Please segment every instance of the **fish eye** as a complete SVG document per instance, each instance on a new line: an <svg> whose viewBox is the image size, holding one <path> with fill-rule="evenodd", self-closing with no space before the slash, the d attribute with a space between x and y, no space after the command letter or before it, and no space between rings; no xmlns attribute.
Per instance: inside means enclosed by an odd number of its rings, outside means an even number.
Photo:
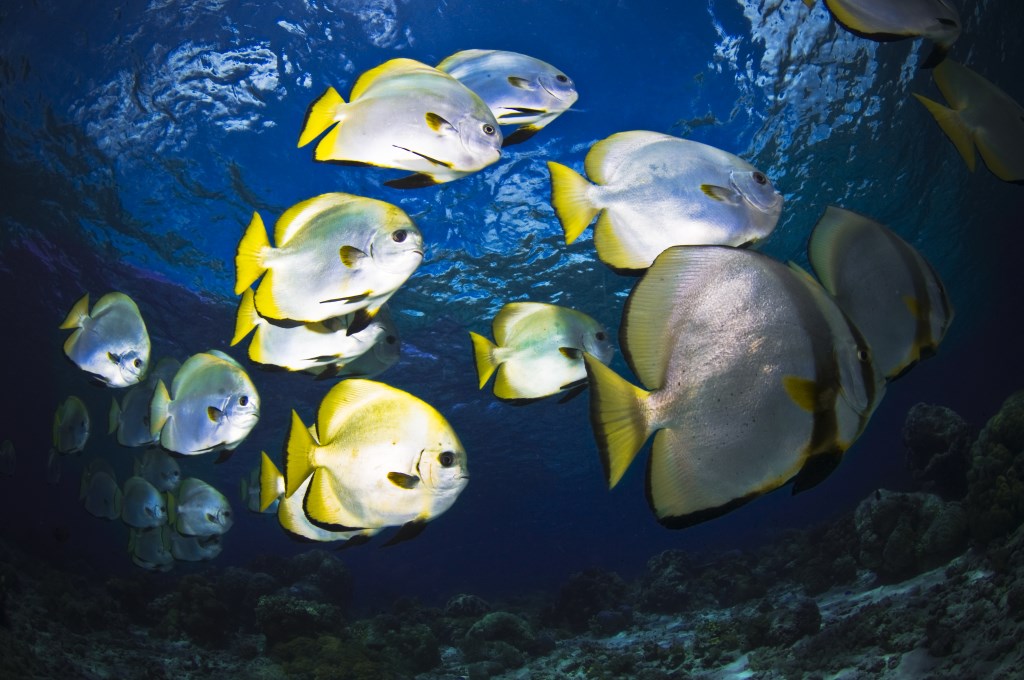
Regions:
<svg viewBox="0 0 1024 680"><path fill-rule="evenodd" d="M857 357L858 361L863 362L867 362L870 358L869 352L865 349L859 349L857 352Z"/></svg>
<svg viewBox="0 0 1024 680"><path fill-rule="evenodd" d="M246 395L242 395L239 399L238 401L239 405L244 406L245 406L249 403L249 399Z"/></svg>
<svg viewBox="0 0 1024 680"><path fill-rule="evenodd" d="M385 342L390 345L396 344L397 340L396 336L392 335L388 335L387 337L386 335Z"/></svg>
<svg viewBox="0 0 1024 680"><path fill-rule="evenodd" d="M607 338L606 334L602 331L598 331L595 336L598 341L602 341L602 342Z"/></svg>
<svg viewBox="0 0 1024 680"><path fill-rule="evenodd" d="M569 78L563 74L559 74L556 76L556 80L561 83L567 83L569 82Z"/></svg>
<svg viewBox="0 0 1024 680"><path fill-rule="evenodd" d="M495 127L489 124L484 124L482 128L484 133L489 136L494 135L496 131Z"/></svg>
<svg viewBox="0 0 1024 680"><path fill-rule="evenodd" d="M448 451L444 451L438 456L438 460L441 465L446 468L450 467L454 464L455 460L455 456L454 452Z"/></svg>
<svg viewBox="0 0 1024 680"><path fill-rule="evenodd" d="M140 358L136 358L133 363L136 368L141 368L141 367L143 363L141 359Z"/></svg>
<svg viewBox="0 0 1024 680"><path fill-rule="evenodd" d="M407 230L398 230L392 233L392 240L397 243L401 243L405 241L408 235Z"/></svg>
<svg viewBox="0 0 1024 680"><path fill-rule="evenodd" d="M760 185L765 185L768 181L766 176L762 173L756 170L752 175L755 182Z"/></svg>

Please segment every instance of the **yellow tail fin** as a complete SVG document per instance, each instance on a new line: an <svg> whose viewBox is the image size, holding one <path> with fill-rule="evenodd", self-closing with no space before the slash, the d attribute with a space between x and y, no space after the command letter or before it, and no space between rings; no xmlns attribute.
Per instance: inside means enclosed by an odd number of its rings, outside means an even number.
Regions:
<svg viewBox="0 0 1024 680"><path fill-rule="evenodd" d="M267 269L263 265L263 250L271 248L263 220L255 211L251 220L238 245L235 258L236 271L235 294L240 295L256 281Z"/></svg>
<svg viewBox="0 0 1024 680"><path fill-rule="evenodd" d="M914 92L915 97L924 105L933 116L943 131L951 140L962 157L969 170L974 173L976 165L975 147L970 129L966 126L958 112Z"/></svg>
<svg viewBox="0 0 1024 680"><path fill-rule="evenodd" d="M584 360L590 384L591 394L590 412L592 424L610 489L618 483L651 433L643 405L650 393L631 384L591 355L584 353Z"/></svg>
<svg viewBox="0 0 1024 680"><path fill-rule="evenodd" d="M299 487L314 471L311 461L311 457L316 443L309 431L297 414L293 409L291 424L286 444L285 460L284 464L286 485L285 492L287 496L293 495Z"/></svg>
<svg viewBox="0 0 1024 680"><path fill-rule="evenodd" d="M324 94L310 105L300 135L297 146L302 147L309 143L337 121L336 117L338 107L344 105L345 101L333 87L328 87Z"/></svg>
<svg viewBox="0 0 1024 680"><path fill-rule="evenodd" d="M150 430L152 435L159 435L168 418L168 411L171 398L164 382L159 380L150 404Z"/></svg>
<svg viewBox="0 0 1024 680"><path fill-rule="evenodd" d="M256 310L254 299L254 294L251 288L247 288L243 293L237 312L234 336L230 344L233 346L240 342L259 324L260 318Z"/></svg>
<svg viewBox="0 0 1024 680"><path fill-rule="evenodd" d="M59 328L65 330L83 327L82 326L84 319L88 317L89 305L89 297L88 292L76 302Z"/></svg>
<svg viewBox="0 0 1024 680"><path fill-rule="evenodd" d="M474 357L479 379L479 389L482 389L496 369L498 365L494 360L492 352L497 346L487 338L471 331L470 334L474 351Z"/></svg>
<svg viewBox="0 0 1024 680"><path fill-rule="evenodd" d="M592 222L600 209L594 206L587 195L591 185L587 180L570 168L550 160L547 164L550 173L551 185L551 202L557 216L562 225L566 243L571 244Z"/></svg>
<svg viewBox="0 0 1024 680"><path fill-rule="evenodd" d="M265 452L261 452L260 481L259 498L260 508L260 512L265 512L281 494L283 492L284 482L283 476L277 467Z"/></svg>

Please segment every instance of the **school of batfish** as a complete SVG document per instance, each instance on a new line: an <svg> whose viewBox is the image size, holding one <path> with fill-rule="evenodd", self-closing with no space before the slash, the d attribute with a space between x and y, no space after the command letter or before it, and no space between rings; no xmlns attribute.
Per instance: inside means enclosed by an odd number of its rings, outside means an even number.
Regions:
<svg viewBox="0 0 1024 680"><path fill-rule="evenodd" d="M840 207L828 207L809 236L811 273L749 249L774 232L784 201L766 174L726 150L656 132L629 129L592 144L580 172L550 159L551 204L569 246L596 220L593 242L597 257L614 271L640 276L623 308L618 345L641 386L633 385L608 367L615 345L607 329L581 311L535 301L509 301L492 320L492 339L470 331L480 390L494 377L494 397L514 403L573 398L589 386L591 426L609 487L617 485L647 441L654 437L646 474L646 497L660 524L674 529L709 520L790 482L797 493L824 480L862 433L888 384L936 351L954 315L939 275L914 247L885 225ZM411 538L451 506L468 483L467 452L443 415L416 396L372 379L397 362L401 345L386 304L424 259L424 235L403 210L380 200L337 192L302 200L276 218L272 241L260 215L254 212L237 248L235 294L240 296L232 347L249 337L248 358L258 366L342 379L326 392L315 415L293 412L280 465L265 454L241 481L243 503L251 512L274 513L287 533L305 540L362 542L388 528L396 528L388 544ZM127 524L131 559L144 568L165 571L176 561L215 558L234 519L223 494L195 477L182 477L178 459L215 452L224 461L260 421L261 400L242 363L218 349L152 363L147 329L135 301L114 291L90 306L88 294L76 303L59 328L72 331L63 345L66 356L102 386L128 390L110 409L109 429L121 446L146 447L122 485L105 459L93 458L82 474L81 499L88 513ZM571 78L546 62L514 52L466 49L433 66L406 58L389 60L358 77L346 100L331 86L309 106L297 146L315 142L314 160L396 169L412 173L385 185L417 189L458 179L499 161L503 146L526 141L571 107L579 97ZM976 148L989 169L1003 181L1024 183L1024 110L985 78L945 57L960 33L960 17L947 0L823 0L836 22L856 35L879 41L923 37L936 43L927 63L948 106L917 94L973 172ZM82 400L70 395L55 411L48 477L59 480L61 457L82 452L90 433L90 418ZM0 474L15 474L14 447L6 441L0 451Z"/></svg>

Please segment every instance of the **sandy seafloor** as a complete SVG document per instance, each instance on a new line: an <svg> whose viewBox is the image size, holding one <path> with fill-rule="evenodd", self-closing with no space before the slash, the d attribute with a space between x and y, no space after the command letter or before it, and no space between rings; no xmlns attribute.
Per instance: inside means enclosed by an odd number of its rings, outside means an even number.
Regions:
<svg viewBox="0 0 1024 680"><path fill-rule="evenodd" d="M497 602L467 592L435 604L410 598L353 607L354 582L338 552L316 549L290 557L261 557L244 567L210 567L182 577L143 573L121 577L98 577L87 568L65 569L0 542L0 676L7 678L415 678L423 680L466 678L554 679L559 678L845 678L1013 678L1024 668L1024 518L1020 471L1024 463L1024 392L1018 392L980 429L940 405L918 404L907 415L901 442L919 491L875 491L848 514L806 530L787 530L758 549L701 556L674 549L653 555L641 577L631 580L597 568L575 573L555 592L536 592Z"/></svg>

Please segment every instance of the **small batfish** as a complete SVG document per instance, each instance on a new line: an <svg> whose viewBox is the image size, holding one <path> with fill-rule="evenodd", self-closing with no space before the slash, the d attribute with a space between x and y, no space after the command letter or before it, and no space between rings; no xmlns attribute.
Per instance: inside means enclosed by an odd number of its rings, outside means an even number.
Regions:
<svg viewBox="0 0 1024 680"><path fill-rule="evenodd" d="M381 325L372 323L352 334L348 333L350 317L330 319L324 321L294 325L279 325L260 316L256 310L252 288L243 292L236 316L236 329L231 345L236 345L255 329L248 351L249 358L256 363L277 366L292 371L306 370L345 362L361 355L371 348L385 332Z"/></svg>
<svg viewBox="0 0 1024 680"><path fill-rule="evenodd" d="M90 419L84 403L78 397L71 395L56 410L53 427L53 448L59 455L82 452L88 439L90 431Z"/></svg>
<svg viewBox="0 0 1024 680"><path fill-rule="evenodd" d="M820 281L861 332L871 348L875 368L885 379L893 379L903 374L921 359L933 356L953 319L953 310L945 289L936 272L917 250L887 227L866 217L837 207L829 206L811 233L808 250L811 264Z"/></svg>
<svg viewBox="0 0 1024 680"><path fill-rule="evenodd" d="M122 493L116 481L116 476L113 469L107 461L101 458L94 458L83 470L80 488L80 497L87 511L94 516L111 520L120 518L122 514Z"/></svg>
<svg viewBox="0 0 1024 680"><path fill-rule="evenodd" d="M176 496L171 499L171 523L179 533L185 536L206 536L226 533L233 525L233 516L229 502L220 492L204 481L194 478L187 478L181 481Z"/></svg>
<svg viewBox="0 0 1024 680"><path fill-rule="evenodd" d="M371 331L374 326L379 326L382 332L372 331L376 341L368 350L356 357L330 364L309 368L305 372L317 375L321 378L345 378L350 377L373 378L397 363L401 353L401 341L395 324L385 304L363 332Z"/></svg>
<svg viewBox="0 0 1024 680"><path fill-rule="evenodd" d="M145 446L157 442L159 438L152 433L150 423L150 405L156 385L160 379L169 384L180 367L180 362L174 359L165 358L159 361L143 382L131 387L120 402L114 397L108 419L109 433L116 433L117 442L123 446L134 447Z"/></svg>
<svg viewBox="0 0 1024 680"><path fill-rule="evenodd" d="M163 492L175 491L181 480L181 472L179 464L172 456L158 448L150 448L135 460L133 468L134 475L142 477L152 484L158 491Z"/></svg>
<svg viewBox="0 0 1024 680"><path fill-rule="evenodd" d="M319 527L335 531L402 526L397 538L413 537L430 520L447 511L467 484L466 453L451 426L432 406L405 392L380 383L361 379L348 379L334 386L325 396L318 411L314 435L293 412L285 459L286 498L295 494L303 481L313 476L302 504L307 518Z"/></svg>
<svg viewBox="0 0 1024 680"><path fill-rule="evenodd" d="M931 68L940 63L961 33L960 16L950 0L824 0L825 5L840 26L856 35L876 41L884 42L912 38L927 38L936 44L921 68Z"/></svg>
<svg viewBox="0 0 1024 680"><path fill-rule="evenodd" d="M257 423L260 415L260 400L255 387L245 370L236 360L216 349L205 353L198 353L188 358L176 374L170 392L162 381L158 383L151 406L151 424L154 432L160 431L160 445L171 451L184 455L193 455L222 450L232 450L241 443Z"/></svg>
<svg viewBox="0 0 1024 680"><path fill-rule="evenodd" d="M17 462L16 452L13 443L9 440L4 440L2 445L0 445L0 475L9 477L14 475L16 470Z"/></svg>
<svg viewBox="0 0 1024 680"><path fill-rule="evenodd" d="M714 246L680 246L663 252L634 288L625 306L621 343L629 365L648 389L633 386L599 361L585 355L591 394L591 419L608 484L615 487L646 440L654 434L646 481L648 502L661 524L676 530L723 514L794 479L794 493L810 488L829 474L864 428L883 390L874 375L867 343L826 292L813 278L754 251Z"/></svg>
<svg viewBox="0 0 1024 680"><path fill-rule="evenodd" d="M221 553L223 545L221 535L215 534L207 536L184 536L175 531L170 530L171 553L176 560L183 561L203 561L213 559Z"/></svg>
<svg viewBox="0 0 1024 680"><path fill-rule="evenodd" d="M581 354L586 351L603 363L610 361L614 351L610 336L604 327L588 315L568 308L538 302L515 302L504 305L491 323L495 342L470 331L481 390L493 373L497 372L494 388L494 395L505 400L536 399L586 387L586 373Z"/></svg>
<svg viewBox="0 0 1024 680"><path fill-rule="evenodd" d="M275 246L271 248L262 219L256 212L239 244L236 254L236 295L240 295L262 276L254 298L256 310L263 318L311 323L356 312L371 318L420 265L423 257L423 238L418 228L401 209L389 203L342 193L327 193L296 204L283 213L275 226Z"/></svg>
<svg viewBox="0 0 1024 680"><path fill-rule="evenodd" d="M674 245L714 245L745 246L761 240L773 231L781 213L783 198L763 173L733 154L696 142L649 131L629 131L613 135L593 145L585 159L585 171L594 185L568 167L549 161L552 205L562 225L567 243L572 243L599 214L593 240L600 259L615 270L641 270L647 268L661 252Z"/></svg>
<svg viewBox="0 0 1024 680"><path fill-rule="evenodd" d="M260 480L265 489L262 493L269 498L277 494L272 504L261 510L268 513L271 508L275 508L279 522L289 535L300 540L322 542L345 541L361 536L367 538L379 532L381 529L334 531L322 528L312 523L306 515L303 505L312 477L307 478L290 497L283 496L284 478L275 464L263 453L260 469Z"/></svg>
<svg viewBox="0 0 1024 680"><path fill-rule="evenodd" d="M166 495L160 492L150 483L141 477L133 475L124 482L121 519L129 526L142 529L143 528L157 527L167 524L168 519L167 500Z"/></svg>
<svg viewBox="0 0 1024 680"><path fill-rule="evenodd" d="M915 97L924 104L953 143L972 173L976 166L976 148L991 172L1004 181L1019 184L1024 183L1024 108L996 86L970 69L947 59L933 71L933 77L949 107L945 106L915 93Z"/></svg>
<svg viewBox="0 0 1024 680"><path fill-rule="evenodd" d="M276 513L280 500L284 493L284 477L278 473L273 480L274 488L267 488L268 503L262 502L261 473L264 463L261 464L252 469L249 474L241 479L241 496L248 510L255 512ZM266 459L266 452L261 454ZM277 470L276 465L273 470Z"/></svg>
<svg viewBox="0 0 1024 680"><path fill-rule="evenodd" d="M59 328L74 331L64 343L64 351L71 361L105 385L112 387L124 387L136 384L144 378L148 367L150 351L150 342L147 330L137 306L131 298L119 292L112 292L101 297L90 313L88 293L82 297L74 306Z"/></svg>
<svg viewBox="0 0 1024 680"><path fill-rule="evenodd" d="M165 572L172 569L174 562L171 539L172 531L167 525L145 529L131 528L129 538L129 553L133 562L138 566L150 571Z"/></svg>
<svg viewBox="0 0 1024 680"><path fill-rule="evenodd" d="M503 147L527 140L572 106L578 97L574 83L567 75L545 62L526 55L508 51L471 49L458 52L445 59L436 67L457 79L474 92L487 104L498 123L502 125L519 125L515 131L504 137Z"/></svg>
<svg viewBox="0 0 1024 680"><path fill-rule="evenodd" d="M314 154L316 160L369 165L413 171L413 175L384 183L396 188L414 188L450 181L479 170L497 161L500 156L502 135L490 108L478 95L447 73L410 59L399 58L390 60L362 74L353 86L348 104L332 86L310 106L298 142L299 147L305 146L326 130L332 128L317 145Z"/></svg>

